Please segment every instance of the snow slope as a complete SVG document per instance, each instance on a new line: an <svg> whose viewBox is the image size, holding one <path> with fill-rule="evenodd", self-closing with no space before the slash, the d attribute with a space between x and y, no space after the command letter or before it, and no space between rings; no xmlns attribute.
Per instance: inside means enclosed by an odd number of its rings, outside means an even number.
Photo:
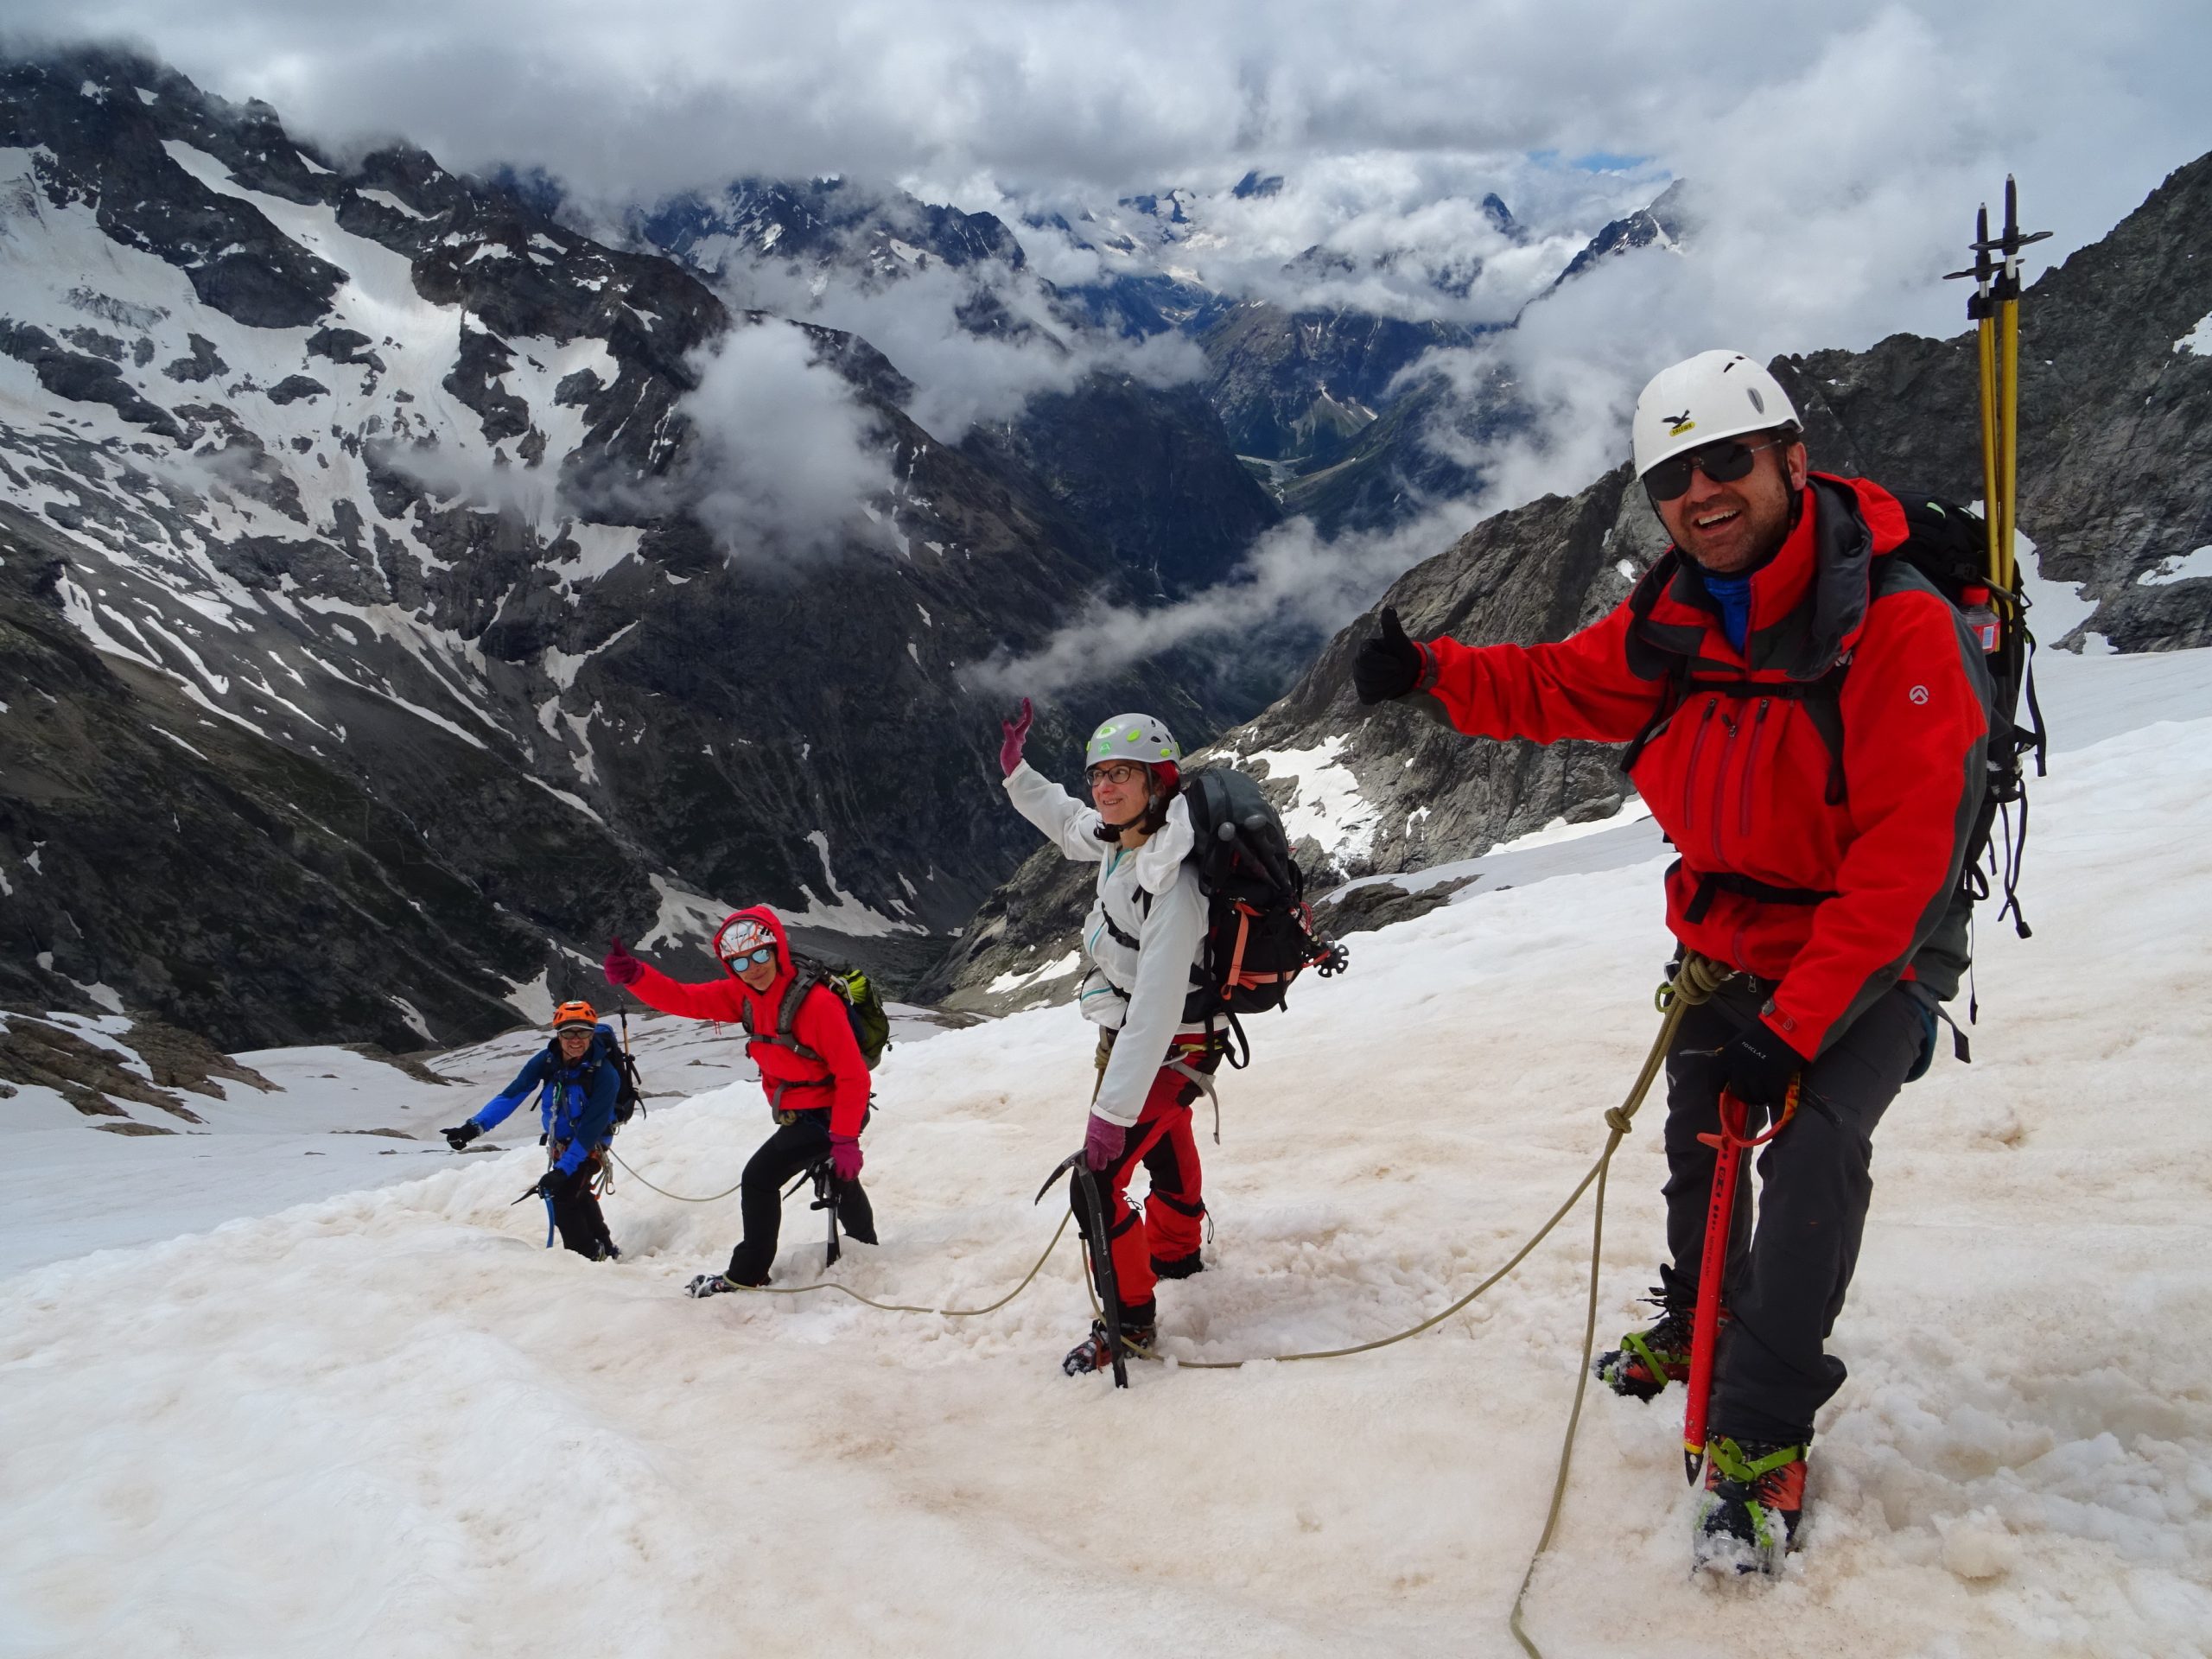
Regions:
<svg viewBox="0 0 2212 1659"><path fill-rule="evenodd" d="M600 1267L543 1249L543 1212L506 1207L536 1164L528 1147L194 1236L46 1266L0 1281L0 1648L12 1653L1046 1653L1104 1638L1208 1655L1511 1653L1504 1616L1541 1521L1579 1344L1586 1216L1483 1301L1421 1339L1356 1359L1217 1373L1140 1365L1127 1395L1056 1370L1088 1316L1068 1249L1003 1313L965 1321L878 1313L837 1297L688 1302L678 1287L734 1242L734 1205L679 1205L623 1180L609 1211L629 1260ZM1835 1344L1854 1375L1821 1425L1804 1550L1771 1587L1689 1581L1675 1408L1592 1398L1560 1537L1533 1587L1529 1626L1548 1654L2193 1655L2212 1637L2212 1158L2201 1078L2212 1053L2211 718L2146 725L2061 756L2037 793L2027 942L1983 928L1975 1065L1941 1059L1883 1125L1867 1248ZM1205 1145L1217 1232L1205 1275L1164 1292L1165 1347L1181 1357L1253 1357L1386 1333L1440 1306L1507 1255L1586 1167L1654 1026L1648 995L1666 948L1649 862L1484 891L1356 944L1354 970L1257 1033L1259 1058L1225 1085L1224 1145ZM1071 1010L1054 1007L894 1050L868 1153L885 1245L850 1249L838 1278L896 1300L989 1300L1027 1268L1057 1219L1029 1196L1080 1130L1090 1044ZM625 1132L625 1157L676 1192L725 1187L765 1128L757 1090L733 1084ZM1635 1319L1660 1230L1656 1108L1616 1162L1600 1330ZM815 1276L813 1217L791 1206L779 1282Z"/></svg>
<svg viewBox="0 0 2212 1659"><path fill-rule="evenodd" d="M213 1096L177 1090L202 1122L194 1128L156 1135L102 1135L54 1090L24 1085L9 1103L11 1161L29 1180L0 1215L0 1272L16 1271L96 1250L135 1247L338 1193L416 1179L452 1155L437 1130L464 1120L506 1084L544 1039L526 1029L434 1057L435 1083L342 1046L253 1051L234 1057L276 1086L274 1093L211 1079ZM757 1075L740 1045L719 1028L645 1013L630 1020L648 1111ZM469 1154L535 1144L538 1122L527 1109L512 1117ZM931 1014L892 1005L893 1045L921 1040L944 1029ZM105 1025L127 1032L130 1020L48 1016L84 1033Z"/></svg>

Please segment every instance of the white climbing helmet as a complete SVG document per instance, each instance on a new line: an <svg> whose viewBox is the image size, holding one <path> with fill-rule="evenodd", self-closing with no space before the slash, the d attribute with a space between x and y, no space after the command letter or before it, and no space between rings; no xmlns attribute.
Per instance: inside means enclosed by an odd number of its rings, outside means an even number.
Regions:
<svg viewBox="0 0 2212 1659"><path fill-rule="evenodd" d="M1649 381L1638 398L1632 423L1634 460L1639 479L1670 456L1719 439L1786 425L1802 429L1795 407L1781 385L1765 368L1740 352L1713 349L1662 370Z"/></svg>
<svg viewBox="0 0 2212 1659"><path fill-rule="evenodd" d="M1135 761L1149 766L1179 764L1180 749L1164 722L1153 716L1138 712L1117 715L1099 725L1085 743L1084 767L1116 760Z"/></svg>

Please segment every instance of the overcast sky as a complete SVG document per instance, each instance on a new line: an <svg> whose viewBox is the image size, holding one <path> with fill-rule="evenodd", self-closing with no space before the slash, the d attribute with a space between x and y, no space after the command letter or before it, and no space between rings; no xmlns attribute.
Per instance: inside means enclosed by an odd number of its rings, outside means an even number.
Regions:
<svg viewBox="0 0 2212 1659"><path fill-rule="evenodd" d="M1834 0L1818 9L1717 0L1692 10L1581 0L1306 0L1094 3L1058 0L10 0L13 23L57 36L124 36L141 41L214 92L264 97L310 131L404 134L458 167L531 159L588 189L652 193L744 174L855 173L931 181L946 191L980 176L1007 185L1077 182L1109 193L1177 183L1224 185L1253 164L1292 176L1347 157L1451 176L1493 161L1503 177L1530 155L1633 156L1674 172L1710 176L1865 147L1869 123L1883 128L1882 161L1899 169L1977 155L2034 175L2044 217L2075 241L2107 226L2172 167L2212 146L2203 74L2212 58L2212 10L2196 0L1955 0L1906 7ZM1905 40L1924 65L1867 60ZM1901 68L1910 99L1892 98L1883 83Z"/></svg>

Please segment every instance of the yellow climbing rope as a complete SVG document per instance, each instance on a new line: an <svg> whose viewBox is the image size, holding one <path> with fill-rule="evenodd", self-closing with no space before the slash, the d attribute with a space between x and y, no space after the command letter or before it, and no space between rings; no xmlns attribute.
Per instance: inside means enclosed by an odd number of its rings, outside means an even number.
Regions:
<svg viewBox="0 0 2212 1659"><path fill-rule="evenodd" d="M1687 953L1673 980L1659 992L1656 1001L1662 1017L1661 1027L1635 1083L1621 1104L1605 1114L1610 1135L1594 1172L1597 1179L1590 1276L1585 1332L1573 1404L1563 1440L1545 1525L1525 1571L1510 1613L1509 1629L1529 1659L1542 1659L1541 1652L1522 1627L1522 1610L1538 1563L1551 1544L1562 1509L1590 1369L1599 1301L1606 1175L1613 1152L1631 1128L1631 1120L1662 1070L1679 1023L1688 1008L1707 1001L1732 975L1732 971L1694 953Z"/></svg>
<svg viewBox="0 0 2212 1659"><path fill-rule="evenodd" d="M653 1192L676 1201L688 1203L709 1203L718 1202L739 1192L742 1185L741 1181L711 1197L696 1198L677 1194L659 1186L640 1174L613 1152L611 1146L607 1149L609 1156L630 1176Z"/></svg>
<svg viewBox="0 0 2212 1659"><path fill-rule="evenodd" d="M1014 1300L1037 1276L1067 1230L1072 1213L1064 1214L1059 1225L1041 1255L1019 1283L997 1300L980 1308L957 1309L891 1304L877 1301L837 1281L825 1281L794 1287L731 1285L730 1290L767 1295L799 1295L826 1290L836 1291L865 1305L886 1312L935 1315L949 1318L977 1317L997 1311Z"/></svg>

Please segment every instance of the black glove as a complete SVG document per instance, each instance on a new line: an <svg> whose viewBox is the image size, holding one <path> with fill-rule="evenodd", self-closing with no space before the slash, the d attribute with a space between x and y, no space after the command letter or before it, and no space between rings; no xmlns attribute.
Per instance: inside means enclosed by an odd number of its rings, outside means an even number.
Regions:
<svg viewBox="0 0 2212 1659"><path fill-rule="evenodd" d="M1721 1048L1717 1060L1726 1090L1748 1106L1778 1110L1785 1102L1790 1084L1805 1064L1802 1057L1763 1021L1756 1021Z"/></svg>
<svg viewBox="0 0 2212 1659"><path fill-rule="evenodd" d="M465 1149L470 1143L481 1135L483 1131L471 1120L458 1126L443 1129L441 1133L444 1135L452 1149L457 1152Z"/></svg>
<svg viewBox="0 0 2212 1659"><path fill-rule="evenodd" d="M562 1191L573 1179L571 1173L561 1171L557 1166L548 1170L540 1179L537 1189L540 1195L550 1198L560 1196Z"/></svg>
<svg viewBox="0 0 2212 1659"><path fill-rule="evenodd" d="M1381 613L1382 632L1362 645L1355 658L1352 673L1357 696L1363 704L1371 704L1402 697L1414 690L1427 667L1428 655L1406 635L1395 608L1386 607Z"/></svg>

